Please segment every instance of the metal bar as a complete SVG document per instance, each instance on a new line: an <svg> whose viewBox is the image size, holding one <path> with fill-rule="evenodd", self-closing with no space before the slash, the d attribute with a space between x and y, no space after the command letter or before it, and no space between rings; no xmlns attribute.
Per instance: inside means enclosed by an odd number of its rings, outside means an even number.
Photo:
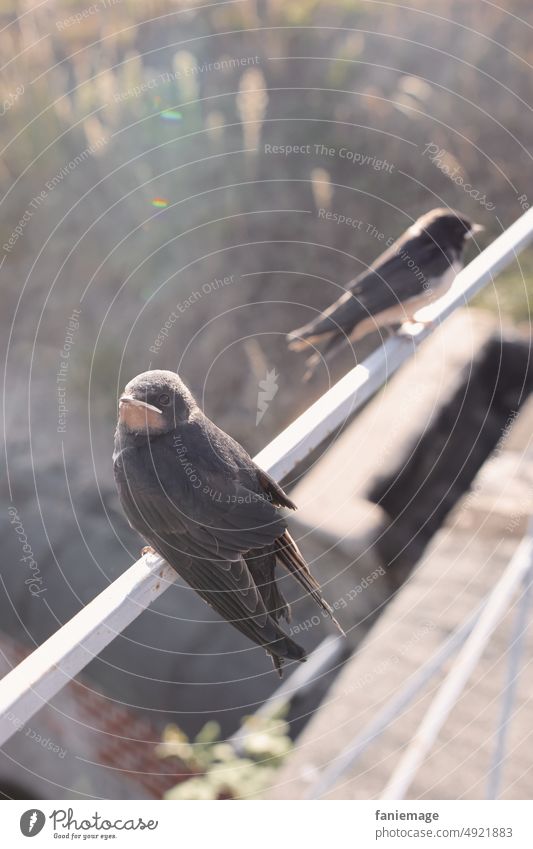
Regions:
<svg viewBox="0 0 533 849"><path fill-rule="evenodd" d="M26 722L73 677L77 674L171 584L173 575L160 558L142 558L12 671L0 683L0 746L16 731L15 723ZM256 462L278 480L283 478L370 398L404 362L414 354L419 343L433 331L435 327L416 325L409 329L410 338L391 338L363 363L352 370L256 456ZM523 248L533 239L533 208L523 215L458 275L449 294L424 311L424 320L438 324L475 294Z"/></svg>
<svg viewBox="0 0 533 849"><path fill-rule="evenodd" d="M328 793L345 773L352 768L360 757L373 742L388 726L400 716L426 684L440 671L447 660L453 655L469 636L483 609L482 603L450 636L426 662L410 677L402 688L389 699L372 719L326 768L308 794L307 799L319 799Z"/></svg>
<svg viewBox="0 0 533 849"><path fill-rule="evenodd" d="M528 531L501 577L489 595L486 605L476 625L435 697L382 794L381 799L403 799L409 788L417 772L434 743L443 725L457 701L477 664L492 634L509 607L513 594L531 566L533 558L533 523L530 523Z"/></svg>
<svg viewBox="0 0 533 849"><path fill-rule="evenodd" d="M20 663L0 681L0 745L8 739L82 669L176 579L176 572L160 558L148 555L138 561L39 647Z"/></svg>
<svg viewBox="0 0 533 849"><path fill-rule="evenodd" d="M525 646L525 637L528 624L530 608L533 597L533 560L524 578L523 592L514 621L509 648L509 655L505 688L503 692L500 717L498 726L496 742L487 784L487 799L498 799L501 793L507 739L515 698L520 666Z"/></svg>

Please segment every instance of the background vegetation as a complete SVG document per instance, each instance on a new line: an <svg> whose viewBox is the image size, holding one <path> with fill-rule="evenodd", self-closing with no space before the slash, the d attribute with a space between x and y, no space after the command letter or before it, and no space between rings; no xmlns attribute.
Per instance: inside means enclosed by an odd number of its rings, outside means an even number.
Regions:
<svg viewBox="0 0 533 849"><path fill-rule="evenodd" d="M208 412L255 451L309 401L309 388L298 388L303 368L301 358L286 355L280 335L332 300L342 285L381 250L368 225L387 235L397 235L414 216L442 202L464 210L487 226L486 241L519 216L530 195L530 27L519 19L528 15L528 2L515 0L507 11L486 3L410 4L355 2L221 2L191 10L195 3L110 1L96 5L61 1L32 9L10 24L27 7L18 3L2 3L0 54L7 59L2 77L2 100L25 88L2 118L0 186L5 194L0 221L2 244L48 181L91 145L101 145L48 193L3 264L4 330L7 334L18 299L23 295L14 329L18 355L8 370L15 383L35 341L41 367L54 368L66 318L84 295L71 391L84 402L90 377L92 409L113 420L117 385L149 365L176 368L204 399ZM529 279L517 267L499 281L484 302L518 320L527 318ZM202 298L181 316L156 356L148 350L173 309L209 281L231 275L235 282ZM258 428L254 427L258 383L269 366L280 374L278 397ZM429 142L446 151L441 163L461 174L495 208L490 212L458 186L422 151ZM341 147L391 163L390 171L353 163L337 154ZM317 217L321 205L363 221L360 231ZM264 145L310 145L310 155L268 155ZM336 149L332 157L315 152L314 144ZM254 65L234 65L253 56Z"/></svg>

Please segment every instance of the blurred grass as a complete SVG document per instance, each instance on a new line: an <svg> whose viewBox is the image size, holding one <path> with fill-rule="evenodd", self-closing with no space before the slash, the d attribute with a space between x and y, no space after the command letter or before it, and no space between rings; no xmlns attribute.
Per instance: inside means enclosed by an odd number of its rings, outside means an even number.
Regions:
<svg viewBox="0 0 533 849"><path fill-rule="evenodd" d="M0 216L0 244L5 242L32 199L65 164L101 136L107 143L73 172L46 198L46 214L36 213L3 266L5 302L3 329L6 334L22 283L38 254L24 320L25 345L32 346L32 324L54 280L38 342L54 353L68 311L89 283L77 353L76 388L87 386L90 363L94 358L93 382L107 398L123 378L151 366L179 368L195 392L205 390L211 416L254 451L310 403L309 387L302 385L303 357L289 356L280 342L284 332L308 319L310 310L322 309L338 296L338 289L378 255L382 245L366 234L317 218L321 203L344 215L362 219L388 236L397 236L410 221L435 205L449 204L493 230L491 215L440 171L422 151L429 141L445 149L472 185L494 203L505 227L522 212L517 199L531 170L531 120L518 99L531 100L530 34L514 15L528 18L529 0L513 0L505 11L490 5L480 17L475 6L456 0L440 3L438 27L426 2L415 0L410 7L331 0L273 0L216 5L184 12L191 2L121 0L66 28L57 24L89 5L83 0L64 0L36 7L16 21L26 4L12 0L0 7L0 54L9 58L0 81L3 98L23 82L26 91L0 121L0 190L10 193ZM517 321L527 320L532 264L530 252L522 263L525 281L516 265L476 300L478 304ZM234 273L236 284L201 300L181 320L156 358L147 350L176 304L207 281ZM257 429L253 425L259 380L241 338L254 336L268 368L275 368L283 378L274 404ZM198 72L132 95L131 90L180 68L253 55L258 64ZM353 166L348 160L314 153L314 144L354 150L394 164L391 173ZM265 155L264 145L310 144L310 155L289 157ZM175 112L175 120L164 120L165 110ZM157 197L168 207L154 209Z"/></svg>
<svg viewBox="0 0 533 849"><path fill-rule="evenodd" d="M533 302L533 249L529 248L521 253L518 259L516 260L472 301L472 305L492 312L516 323L531 321L531 313Z"/></svg>

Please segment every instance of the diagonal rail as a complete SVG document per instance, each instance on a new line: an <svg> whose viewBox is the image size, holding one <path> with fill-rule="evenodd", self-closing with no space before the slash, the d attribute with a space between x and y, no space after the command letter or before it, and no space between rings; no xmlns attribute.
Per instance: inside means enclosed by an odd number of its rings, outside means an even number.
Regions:
<svg viewBox="0 0 533 849"><path fill-rule="evenodd" d="M409 336L393 337L333 386L255 457L256 462L279 481L285 477L382 387L396 370L415 353L420 343L456 309L466 303L501 271L533 238L533 208L525 213L467 266L458 276L450 292L423 312L424 321L433 323L406 327ZM0 681L0 746L8 739L93 659L147 607L173 583L176 574L161 558L148 555L139 560Z"/></svg>
<svg viewBox="0 0 533 849"><path fill-rule="evenodd" d="M476 624L432 702L417 731L411 740L381 795L381 799L403 799L410 787L414 778L436 740L440 731L477 665L494 631L510 607L514 594L522 582L529 583L533 562L533 520L526 534L503 574L489 595L485 606Z"/></svg>
<svg viewBox="0 0 533 849"><path fill-rule="evenodd" d="M525 649L525 640L526 632L530 622L530 611L533 598L533 560L530 568L524 579L522 596L519 600L508 652L508 661L507 674L502 696L501 712L497 728L496 743L488 776L486 799L498 799L501 793L503 781L503 773L508 745L509 732L514 710L520 667Z"/></svg>
<svg viewBox="0 0 533 849"><path fill-rule="evenodd" d="M442 644L439 648L405 683L403 687L384 703L373 718L323 771L307 796L308 799L320 799L333 789L344 775L351 770L362 755L395 720L397 720L432 679L441 672L446 663L465 642L479 618L483 605L482 603Z"/></svg>

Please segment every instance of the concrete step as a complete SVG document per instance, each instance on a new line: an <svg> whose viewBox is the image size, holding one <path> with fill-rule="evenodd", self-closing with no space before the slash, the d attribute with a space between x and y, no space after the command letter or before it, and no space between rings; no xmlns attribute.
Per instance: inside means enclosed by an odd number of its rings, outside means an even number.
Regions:
<svg viewBox="0 0 533 849"><path fill-rule="evenodd" d="M279 773L269 795L273 798L305 798L317 776L362 729L376 712L437 649L445 636L458 626L492 589L518 546L528 514L533 513L533 447L533 401L528 401L509 428L507 437L473 482L480 501L473 501L468 493L449 515L427 549L426 554L337 679L322 706L297 741L296 748L286 767ZM410 798L483 798L498 716L514 607L501 622L469 683L444 726L437 743L412 784ZM443 676L439 677L391 724L327 798L376 798L382 791L403 750L417 728ZM509 757L505 766L503 798L531 798L533 791L533 772L524 754L533 726L533 678L530 667L533 650L533 628L529 626L522 670L518 684L514 719L510 730Z"/></svg>

